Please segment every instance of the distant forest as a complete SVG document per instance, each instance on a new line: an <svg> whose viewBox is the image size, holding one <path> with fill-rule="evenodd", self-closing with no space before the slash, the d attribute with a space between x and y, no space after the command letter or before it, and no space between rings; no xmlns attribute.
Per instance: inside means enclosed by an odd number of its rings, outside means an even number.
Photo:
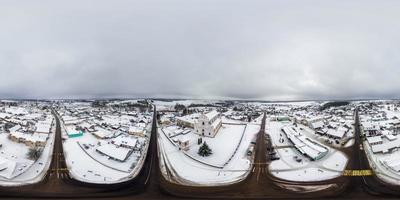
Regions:
<svg viewBox="0 0 400 200"><path fill-rule="evenodd" d="M329 102L322 105L320 108L321 111L327 109L331 107L336 107L348 105L351 102L347 101L332 101L334 102Z"/></svg>

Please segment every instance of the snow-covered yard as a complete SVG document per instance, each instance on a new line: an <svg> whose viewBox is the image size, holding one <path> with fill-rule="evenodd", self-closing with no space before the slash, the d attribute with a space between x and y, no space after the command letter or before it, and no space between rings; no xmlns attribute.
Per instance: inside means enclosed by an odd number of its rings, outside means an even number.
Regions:
<svg viewBox="0 0 400 200"><path fill-rule="evenodd" d="M46 174L50 166L53 152L55 136L55 125L54 125L51 132L49 136L49 138L40 158L32 164L30 168L24 173L14 178L13 180L17 185L30 184L36 183L42 180ZM6 184L15 185L11 183L9 183L4 183Z"/></svg>
<svg viewBox="0 0 400 200"><path fill-rule="evenodd" d="M129 152L131 151L130 149L121 147L115 148L114 149L115 145L111 144L104 144L100 146L96 144L79 142L79 144L83 151L90 155L90 157L94 159L100 163L110 168L121 171L126 172L131 172L137 164L138 161L141 155L141 153L136 151ZM120 150L127 151L128 158L123 162L118 161L110 158L109 156L101 154L95 150L99 148L100 147L106 147L108 146L112 147L110 151L116 154L118 154L122 156L125 156L125 152L121 152L117 150Z"/></svg>
<svg viewBox="0 0 400 200"><path fill-rule="evenodd" d="M137 176L143 166L146 157L150 139L153 113L150 107L131 107L124 104L132 102L128 101L114 101L105 103L109 106L93 106L93 104L85 102L64 103L57 111L60 119L63 142L63 148L68 170L72 178L84 182L98 184L113 184L128 181ZM118 106L117 110L112 106ZM135 105L138 102L134 101Z"/></svg>
<svg viewBox="0 0 400 200"><path fill-rule="evenodd" d="M220 185L233 183L243 179L247 174L250 168L250 158L247 154L247 151L251 142L255 137L259 130L260 126L259 124L248 124L245 129L245 125L230 125L224 124L223 126L217 134L215 138L203 138L214 152L210 157L200 157L197 153L199 146L197 142L198 135L193 135L194 142L190 147L188 154L194 157L195 159L188 156L167 138L163 131L163 128L159 128L158 132L159 138L158 140L160 149L160 159L164 162L160 162L162 170L166 177L166 167L175 174L172 175L181 181L182 184L205 185ZM206 163L218 165L214 167L195 160L200 159ZM241 142L239 141L243 134ZM227 162L230 158L232 159L228 162Z"/></svg>
<svg viewBox="0 0 400 200"><path fill-rule="evenodd" d="M84 133L83 136L73 138L69 138L63 127L62 129L62 134L64 138L68 138L63 143L64 153L68 169L73 178L84 182L109 184L126 181L134 177L141 168L142 167L138 163L142 164L141 159L143 160L146 153L148 144L144 148L143 154L140 156L136 153L132 153L125 162L120 162L115 160L109 159L110 158L95 151L99 141L97 138L90 133ZM89 149L85 149L82 145L86 143Z"/></svg>
<svg viewBox="0 0 400 200"><path fill-rule="evenodd" d="M240 143L246 127L246 125L232 125L224 124L219 131L217 135L213 138L206 137L202 137L202 140L208 144L212 150L213 153L207 157L203 157L197 154L200 146L196 141L201 137L191 131L185 135L188 140L189 138L189 150L185 152L190 156L205 163L209 164L213 166L218 166L222 167L228 162L235 152L236 148ZM172 126L162 130L168 135L169 132L174 131L180 127Z"/></svg>

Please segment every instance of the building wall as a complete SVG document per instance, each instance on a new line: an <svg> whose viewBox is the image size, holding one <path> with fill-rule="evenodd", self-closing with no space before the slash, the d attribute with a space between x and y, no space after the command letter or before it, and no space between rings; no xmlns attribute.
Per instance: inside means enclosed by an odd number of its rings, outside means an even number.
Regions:
<svg viewBox="0 0 400 200"><path fill-rule="evenodd" d="M180 126L185 127L194 128L194 124L189 122L178 119L177 120L177 125Z"/></svg>
<svg viewBox="0 0 400 200"><path fill-rule="evenodd" d="M195 124L195 133L200 135L202 136L211 137L215 137L219 129L222 125L222 122L218 123L215 127L211 124L217 119L212 119L212 121L208 121L210 120L204 115L201 115L198 120Z"/></svg>

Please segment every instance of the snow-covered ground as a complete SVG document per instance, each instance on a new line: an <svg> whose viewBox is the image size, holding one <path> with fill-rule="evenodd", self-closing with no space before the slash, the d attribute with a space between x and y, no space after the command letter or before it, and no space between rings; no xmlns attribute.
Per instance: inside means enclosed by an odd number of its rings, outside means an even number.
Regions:
<svg viewBox="0 0 400 200"><path fill-rule="evenodd" d="M212 148L213 154L207 157L203 157L197 154L200 145L197 144L197 139L201 137L191 131L185 135L189 140L189 149L183 152L196 159L211 165L223 167L230 159L235 152L236 148L240 143L246 127L246 125L236 125L224 124L219 131L215 138L203 137L203 141L205 142ZM170 126L161 130L166 134L172 133L180 128L177 126Z"/></svg>
<svg viewBox="0 0 400 200"><path fill-rule="evenodd" d="M148 141L143 148L143 154L139 154L136 152L131 154L125 162L121 162L110 159L106 156L104 156L95 151L95 146L99 142L91 133L84 133L83 136L74 138L69 138L63 142L64 154L69 172L73 178L84 182L104 184L109 184L122 182L134 178L141 169L148 147ZM79 142L87 144L95 145L88 150L86 150L82 147ZM63 137L68 137L64 128L62 132ZM135 168L131 168L132 165Z"/></svg>
<svg viewBox="0 0 400 200"><path fill-rule="evenodd" d="M383 144L387 144L391 142L384 136L388 134L393 134L394 139L392 142L395 143L399 143L400 139L400 135L392 130L394 123L398 123L400 116L400 111L394 109L395 107L392 102L388 102L388 105L373 108L373 109L362 110L360 116L360 122L361 120L363 134L366 134L365 127L373 125L379 130L378 137L380 136ZM400 185L400 172L398 171L399 167L399 163L400 153L399 148L395 148L392 150L384 153L382 152L373 152L372 146L376 146L378 145L368 143L368 140L364 140L363 144L367 157L372 168L377 177L386 182L397 185Z"/></svg>
<svg viewBox="0 0 400 200"><path fill-rule="evenodd" d="M217 102L221 102L218 100L213 100L215 101L209 100L192 100L189 99L185 100L175 100L171 101L165 100L164 101L160 100L154 100L153 103L157 108L158 111L168 110L172 110L173 109L175 105L179 104L181 105L188 106L192 104L212 104Z"/></svg>
<svg viewBox="0 0 400 200"><path fill-rule="evenodd" d="M4 186L10 186L21 185L32 184L40 182L44 177L48 171L48 170L50 166L53 153L54 144L55 136L55 126L53 126L52 130L49 136L49 138L40 158L31 165L25 172L20 175L16 177L11 181L7 180L8 181L1 181L0 184ZM12 148L15 148L15 143Z"/></svg>
<svg viewBox="0 0 400 200"><path fill-rule="evenodd" d="M17 124L10 128L8 132L0 130L0 161L1 165L0 176L0 186L18 186L32 184L40 182L46 174L50 165L54 145L55 133L55 124L53 120L53 117L49 110L38 109L36 103L35 105L28 103L20 102L18 106L14 106L6 107L2 113L0 110L0 122L6 123ZM33 141L38 132L35 131L39 131L44 134L43 146L37 144L37 148L41 148L42 152L36 161L28 156L29 149L36 146L26 141ZM27 138L24 140L12 140L10 136L19 131L19 136Z"/></svg>
<svg viewBox="0 0 400 200"><path fill-rule="evenodd" d="M59 116L61 120L61 127L63 142L64 154L69 172L72 178L84 182L98 184L112 184L127 181L137 176L143 166L149 145L152 121L152 113L142 113L127 111L118 111L119 113L106 107L99 109L81 105L68 105L60 111L64 116ZM86 110L90 115L85 114L77 115L70 111L75 110ZM70 123L70 121L79 121L77 126ZM78 126L85 129L82 131L77 131ZM117 101L112 104L117 104ZM95 118L91 117L94 114ZM77 120L80 118L84 120Z"/></svg>
<svg viewBox="0 0 400 200"><path fill-rule="evenodd" d="M166 135L163 127L158 129L158 140L160 149L161 169L166 177L166 169L170 170L174 177L179 180L181 184L204 185L221 185L233 183L242 180L248 173L251 165L249 156L247 156L247 151L251 142L256 136L260 128L260 124L253 123L245 125L231 125L223 124L223 128L218 132L215 138L209 138L203 137L203 141L205 140L214 153L208 157L200 157L197 153L199 146L197 142L198 135L193 135L194 142L191 144L189 152L185 152L177 147ZM196 159L194 159L186 155L187 153ZM212 166L205 164L207 163L218 166ZM239 142L242 137L241 143Z"/></svg>
<svg viewBox="0 0 400 200"><path fill-rule="evenodd" d="M279 160L272 161L269 167L270 173L278 178L290 181L302 182L319 181L335 178L341 175L347 164L348 159L343 153L332 148L324 146L330 150L327 155L318 160L314 161L311 160L299 152L288 139L281 130L282 127L290 125L292 123L290 122L269 121L266 125L266 133L270 134L273 146L279 158ZM306 136L312 136L313 133L311 133L304 127L301 133Z"/></svg>
<svg viewBox="0 0 400 200"><path fill-rule="evenodd" d="M80 141L84 141L87 143L97 143L97 140L90 133L84 133L82 137L76 138L70 138L63 143L64 153L69 172L72 176L74 178L81 181L93 183L110 183L117 182L126 178L131 174L124 172L117 170L115 170L100 163L85 153L81 147L78 142ZM67 137L65 131L62 131L63 137Z"/></svg>

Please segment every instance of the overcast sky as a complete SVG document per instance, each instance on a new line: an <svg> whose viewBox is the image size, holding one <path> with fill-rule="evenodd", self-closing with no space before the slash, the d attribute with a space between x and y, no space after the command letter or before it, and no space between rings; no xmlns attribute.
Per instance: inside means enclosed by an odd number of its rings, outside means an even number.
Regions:
<svg viewBox="0 0 400 200"><path fill-rule="evenodd" d="M177 97L253 99L275 100L365 98L400 98L400 1L351 1L347 0L319 1L266 1L180 0L139 1L109 0L28 1L2 0L0 4L0 98L144 97Z"/></svg>

